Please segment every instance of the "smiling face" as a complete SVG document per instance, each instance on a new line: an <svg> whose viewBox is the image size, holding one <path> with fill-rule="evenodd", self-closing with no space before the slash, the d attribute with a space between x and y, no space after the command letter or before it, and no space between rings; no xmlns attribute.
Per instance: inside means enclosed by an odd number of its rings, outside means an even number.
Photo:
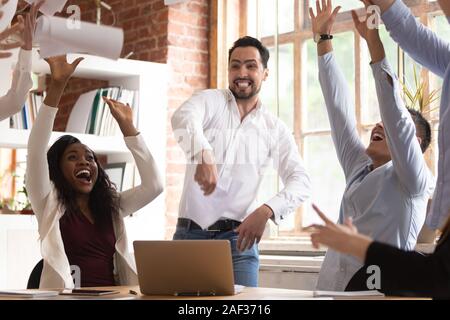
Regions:
<svg viewBox="0 0 450 320"><path fill-rule="evenodd" d="M247 47L239 47L234 50L230 57L229 69L228 72L229 88L237 100L242 99L249 99L255 96L260 92L263 80L264 82L268 75L268 70L263 65L260 54L257 48L249 46Z"/></svg>
<svg viewBox="0 0 450 320"><path fill-rule="evenodd" d="M89 194L92 190L97 180L98 174L98 167L93 152L86 146L80 143L73 143L66 148L60 160L60 167L65 179L77 193L84 194Z"/></svg>
<svg viewBox="0 0 450 320"><path fill-rule="evenodd" d="M384 129L382 122L376 124L371 134L370 143L366 150L367 155L374 161L372 162L383 164L391 160L390 152L388 147Z"/></svg>

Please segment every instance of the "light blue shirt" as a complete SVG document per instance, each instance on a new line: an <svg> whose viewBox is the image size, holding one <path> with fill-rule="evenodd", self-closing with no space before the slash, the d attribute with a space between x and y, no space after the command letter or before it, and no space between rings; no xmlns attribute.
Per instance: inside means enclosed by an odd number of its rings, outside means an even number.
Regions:
<svg viewBox="0 0 450 320"><path fill-rule="evenodd" d="M438 175L436 189L433 199L431 213L427 218L426 222L428 226L434 229L439 227L443 227L449 215L450 203L450 111L448 107L450 103L450 44L437 37L435 33L418 22L407 7L402 1L398 0L381 16L394 41L415 60L444 80L441 96L439 132L439 146Z"/></svg>
<svg viewBox="0 0 450 320"><path fill-rule="evenodd" d="M354 224L360 232L378 241L404 249L414 249L418 235L425 221L427 202L433 191L434 179L426 164L417 138L415 125L399 94L399 86L397 78L386 59L372 66L380 108L380 112L392 160L374 170L370 170L372 162L366 153L366 149L357 134L356 121L352 106L353 99L344 77L332 53L319 57L319 76L331 126L333 140L346 180L346 187L341 204L339 222L343 223L346 217L351 217ZM351 278L363 265L354 258L328 249L318 279L317 290L343 291Z"/></svg>

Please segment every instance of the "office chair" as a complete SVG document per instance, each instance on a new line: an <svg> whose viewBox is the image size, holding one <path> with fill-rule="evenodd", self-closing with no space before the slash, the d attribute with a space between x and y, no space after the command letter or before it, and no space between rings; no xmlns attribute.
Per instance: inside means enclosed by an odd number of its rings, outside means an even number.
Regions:
<svg viewBox="0 0 450 320"><path fill-rule="evenodd" d="M27 285L27 289L39 289L41 275L43 268L43 259L41 259L35 266L32 271L29 278Z"/></svg>

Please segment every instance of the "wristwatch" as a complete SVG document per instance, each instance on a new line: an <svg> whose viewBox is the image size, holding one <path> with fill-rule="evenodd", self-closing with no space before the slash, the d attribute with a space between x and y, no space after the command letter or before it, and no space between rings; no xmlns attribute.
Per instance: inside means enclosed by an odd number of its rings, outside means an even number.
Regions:
<svg viewBox="0 0 450 320"><path fill-rule="evenodd" d="M327 34L315 34L314 37L314 41L315 43L319 43L323 41L330 40L334 39L333 38L333 35Z"/></svg>

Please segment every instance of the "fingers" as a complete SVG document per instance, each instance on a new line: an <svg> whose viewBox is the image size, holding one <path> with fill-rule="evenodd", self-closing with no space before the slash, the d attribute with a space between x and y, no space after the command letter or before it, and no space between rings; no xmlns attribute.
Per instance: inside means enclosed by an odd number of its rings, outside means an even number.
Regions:
<svg viewBox="0 0 450 320"><path fill-rule="evenodd" d="M312 8L310 6L309 9L309 14L311 19L315 19L315 16Z"/></svg>
<svg viewBox="0 0 450 320"><path fill-rule="evenodd" d="M343 7L339 6L335 8L332 14L333 20L334 20L341 9Z"/></svg>
<svg viewBox="0 0 450 320"><path fill-rule="evenodd" d="M84 59L85 58L82 57L78 58L71 64L74 69L78 68L77 67Z"/></svg>
<svg viewBox="0 0 450 320"><path fill-rule="evenodd" d="M322 11L320 7L320 3L319 0L316 0L316 13L318 16L320 12L321 14L321 10Z"/></svg>
<svg viewBox="0 0 450 320"><path fill-rule="evenodd" d="M0 59L8 58L12 56L12 53L10 52L0 52Z"/></svg>
<svg viewBox="0 0 450 320"><path fill-rule="evenodd" d="M23 23L17 23L11 27L0 33L0 41L7 38L11 35L15 33L20 33L24 28L24 27Z"/></svg>
<svg viewBox="0 0 450 320"><path fill-rule="evenodd" d="M319 216L326 224L330 224L334 225L334 223L326 217L326 215L314 204L312 204L313 209L314 209Z"/></svg>
<svg viewBox="0 0 450 320"><path fill-rule="evenodd" d="M0 50L8 50L20 47L21 45L22 47L23 42L21 41L17 41L19 42L15 42L6 44L0 44Z"/></svg>
<svg viewBox="0 0 450 320"><path fill-rule="evenodd" d="M4 12L0 11L0 20L3 16L3 13Z"/></svg>

